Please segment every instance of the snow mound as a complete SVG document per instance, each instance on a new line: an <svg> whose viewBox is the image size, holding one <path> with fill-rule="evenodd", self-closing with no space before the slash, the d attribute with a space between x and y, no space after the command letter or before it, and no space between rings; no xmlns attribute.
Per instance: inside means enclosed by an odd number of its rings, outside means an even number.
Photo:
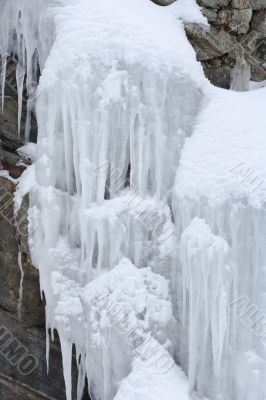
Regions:
<svg viewBox="0 0 266 400"><path fill-rule="evenodd" d="M168 400L189 400L190 398L188 391L188 387L186 378L182 371L176 366L166 373L160 373L138 359L135 359L133 365L133 369L129 376L125 379L120 387L118 392L114 399L115 400L160 400L165 397ZM163 365L164 360L162 360Z"/></svg>
<svg viewBox="0 0 266 400"><path fill-rule="evenodd" d="M264 163L266 143L265 129L266 123L266 115L264 111L264 106L266 99L266 89L262 88L254 91L240 93L222 90L216 90L205 99L206 103L197 120L192 137L188 139L183 149L176 180L176 190L178 198L208 198L208 201L217 202L223 202L228 199L245 201L257 207L261 207L265 203L266 197L266 168Z"/></svg>

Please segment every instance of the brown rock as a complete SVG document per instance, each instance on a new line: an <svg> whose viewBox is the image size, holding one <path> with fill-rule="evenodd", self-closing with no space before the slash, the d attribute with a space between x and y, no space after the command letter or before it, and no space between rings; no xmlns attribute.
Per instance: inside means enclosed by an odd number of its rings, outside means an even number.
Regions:
<svg viewBox="0 0 266 400"><path fill-rule="evenodd" d="M266 9L262 10L253 12L253 15L251 23L251 27L255 30L259 32L266 37Z"/></svg>
<svg viewBox="0 0 266 400"><path fill-rule="evenodd" d="M165 6L169 5L175 1L177 0L152 0L154 3L162 6Z"/></svg>
<svg viewBox="0 0 266 400"><path fill-rule="evenodd" d="M250 7L255 10L265 9L266 8L266 4L265 0L249 0L250 2Z"/></svg>
<svg viewBox="0 0 266 400"><path fill-rule="evenodd" d="M252 10L250 9L235 10L225 9L227 10L222 10L218 11L218 14L217 23L225 26L229 31L234 32L238 34L243 34L247 32L248 32L251 19L252 15Z"/></svg>
<svg viewBox="0 0 266 400"><path fill-rule="evenodd" d="M231 79L230 75L231 69L229 66L212 66L208 65L208 66L204 65L204 71L206 76L211 82L215 82L216 86L223 88L229 89L230 87L230 83Z"/></svg>
<svg viewBox="0 0 266 400"><path fill-rule="evenodd" d="M209 22L214 22L218 19L217 18L218 9L202 8L202 12L206 18L207 18Z"/></svg>
<svg viewBox="0 0 266 400"><path fill-rule="evenodd" d="M248 0L232 0L231 5L233 8L238 9L245 9L250 7L250 1Z"/></svg>
<svg viewBox="0 0 266 400"><path fill-rule="evenodd" d="M224 54L229 53L234 49L234 44L229 34L223 31L219 31L215 28L213 28L209 31L196 24L187 24L186 27L186 32L189 39L193 45L196 51L197 55L197 59L201 61L216 58Z"/></svg>
<svg viewBox="0 0 266 400"><path fill-rule="evenodd" d="M210 8L223 8L228 6L230 1L231 0L198 0L199 5Z"/></svg>

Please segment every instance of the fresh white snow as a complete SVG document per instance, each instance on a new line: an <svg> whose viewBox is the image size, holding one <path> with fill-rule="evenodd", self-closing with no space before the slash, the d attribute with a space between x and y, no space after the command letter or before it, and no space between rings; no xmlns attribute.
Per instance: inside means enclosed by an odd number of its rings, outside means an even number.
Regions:
<svg viewBox="0 0 266 400"><path fill-rule="evenodd" d="M246 201L256 207L262 207L266 199L266 171L264 159L265 155L265 137L266 115L264 110L265 106L266 92L265 87L257 90L246 92L238 92L214 89L205 98L204 108L197 118L192 137L187 140L183 149L176 179L176 188L179 198L183 197L194 198L206 197L213 202L224 202L229 199Z"/></svg>

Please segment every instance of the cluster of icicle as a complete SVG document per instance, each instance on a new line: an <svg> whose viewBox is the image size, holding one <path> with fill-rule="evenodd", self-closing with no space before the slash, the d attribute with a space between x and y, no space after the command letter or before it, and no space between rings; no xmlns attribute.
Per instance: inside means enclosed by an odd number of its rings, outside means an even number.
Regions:
<svg viewBox="0 0 266 400"><path fill-rule="evenodd" d="M266 328L265 308L266 256L265 246L266 238L265 232L266 214L264 208L259 209L243 203L240 198L238 203L227 201L216 206L204 199L193 201L188 198L182 198L177 190L176 207L175 212L180 220L181 241L180 250L180 262L178 270L183 282L182 295L179 301L183 309L182 315L189 321L181 327L181 345L188 349L188 357L181 358L181 363L188 366L191 388L197 388L198 393L206 395L211 399L262 400L265 396L266 352L265 348Z"/></svg>
<svg viewBox="0 0 266 400"><path fill-rule="evenodd" d="M1 7L0 50L1 64L1 91L2 113L4 109L5 89L7 84L6 80L12 80L13 76L6 77L8 63L13 61L16 62L16 69L15 74L18 98L18 131L20 134L24 85L26 84L28 101L27 104L27 113L25 131L25 140L28 142L31 123L31 116L34 111L39 73L43 68L54 40L54 29L52 16L48 13L43 12L46 8L48 1L32 1L29 7L29 2L25 0L8 0L10 1L1 0Z"/></svg>
<svg viewBox="0 0 266 400"><path fill-rule="evenodd" d="M168 385L171 379L178 381L183 390L174 388L167 400L189 398L183 382L184 378L172 361L179 363L188 374L190 391L217 400L263 400L265 365L263 347L251 331L248 338L245 329L227 306L237 294L245 292L256 302L258 280L263 275L256 265L263 265L257 258L265 257L265 249L258 245L262 227L260 216L247 207L236 209L230 203L215 209L206 202L201 204L185 202L173 191L180 154L184 141L192 134L194 121L201 103L202 93L198 84L185 74L182 59L175 65L150 66L138 60L132 52L128 59L122 51L112 54L111 43L107 41L108 54L102 51L100 61L92 54L77 54L76 69L63 68L57 42L53 49L53 57L49 56L54 38L52 2L19 1L7 0L1 11L0 36L3 84L7 55L15 54L23 73L17 80L21 111L21 91L25 73L29 90L39 68L42 74L36 108L38 127L37 161L22 175L17 196L17 208L24 193L30 192L29 225L29 242L33 264L39 268L41 291L46 297L47 353L48 360L50 336L56 328L61 340L67 400L71 399L71 370L72 348L75 343L79 373L78 399L81 399L86 375L88 379L91 398L95 400L130 399L149 399L145 392L127 397L130 390L134 390L134 373L143 369L143 376L155 374L157 382ZM97 22L91 21L95 36L99 25L104 31L101 18L112 28L112 24L104 12L110 5L104 0L90 0L91 10L97 14ZM245 265L243 274L250 275L252 267L256 272L248 288L241 288L241 268ZM64 51L69 52L71 22L65 29L66 39L57 35L65 46ZM247 242L242 226L255 233L253 241ZM59 64L57 76L50 74L55 63ZM57 25L63 27L65 15L63 11ZM130 3L125 0L125 6L118 2L122 12ZM148 7L143 0L137 0L138 6ZM81 50L84 38L77 35ZM180 42L184 42L184 32L180 29ZM155 365L165 368L160 375ZM239 266L234 270L232 260ZM86 36L85 42L95 38ZM74 19L76 8L71 11Z"/></svg>

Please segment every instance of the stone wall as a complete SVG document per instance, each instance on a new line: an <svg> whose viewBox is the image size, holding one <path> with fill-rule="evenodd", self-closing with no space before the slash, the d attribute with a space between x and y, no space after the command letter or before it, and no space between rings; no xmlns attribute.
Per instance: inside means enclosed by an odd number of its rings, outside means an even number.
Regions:
<svg viewBox="0 0 266 400"><path fill-rule="evenodd" d="M204 68L205 74L211 82L217 86L229 89L231 80L231 72L234 67L236 62L244 58L251 69L251 79L255 81L261 81L266 80L266 70L263 66L266 62L266 0L197 0L209 22L210 26L209 31L198 25L189 23L186 27L187 36L194 47L197 54L197 59L202 62ZM173 2L170 0L156 0L156 2L162 5L167 5Z"/></svg>

